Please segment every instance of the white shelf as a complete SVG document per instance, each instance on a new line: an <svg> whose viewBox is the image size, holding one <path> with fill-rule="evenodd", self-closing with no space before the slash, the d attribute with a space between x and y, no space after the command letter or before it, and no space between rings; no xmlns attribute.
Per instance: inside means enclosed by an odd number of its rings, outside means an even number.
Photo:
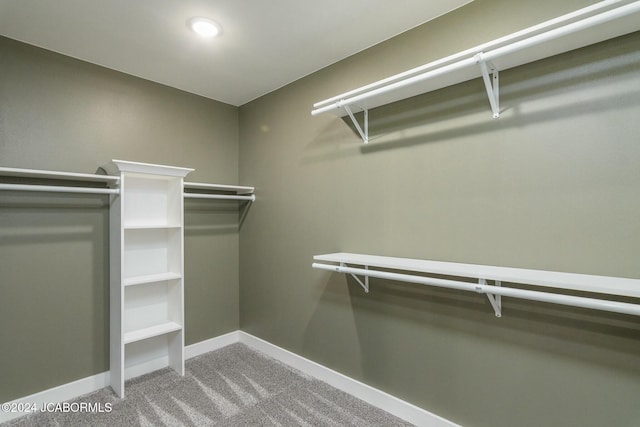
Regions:
<svg viewBox="0 0 640 427"><path fill-rule="evenodd" d="M177 229L182 227L178 224L142 224L138 225L125 225L123 228L126 230L164 230Z"/></svg>
<svg viewBox="0 0 640 427"><path fill-rule="evenodd" d="M34 178L47 179L66 180L90 182L102 182L111 184L119 182L119 176L77 173L30 169L0 167L0 176L9 176L25 178Z"/></svg>
<svg viewBox="0 0 640 427"><path fill-rule="evenodd" d="M184 192L184 198L205 199L232 200L255 202L254 187L229 185L188 182L184 182L184 189L203 190L207 192Z"/></svg>
<svg viewBox="0 0 640 427"><path fill-rule="evenodd" d="M244 186L227 185L219 184L214 184L191 182L184 182L184 189L198 189L215 191L219 191L232 192L236 194L249 194L253 193L255 189L254 187Z"/></svg>
<svg viewBox="0 0 640 427"><path fill-rule="evenodd" d="M441 59L327 99L314 104L312 115L331 113L341 117L349 115L364 141L368 143L367 110L482 76L494 117L499 117L498 75L500 71L573 50L640 30L640 1L620 0L606 0L576 11ZM364 131L353 114L358 111L365 111Z"/></svg>
<svg viewBox="0 0 640 427"><path fill-rule="evenodd" d="M478 278L562 289L582 291L640 298L640 279L635 279L570 273L470 264L436 261L380 256L346 253L335 253L314 256L314 260L397 270L472 278Z"/></svg>
<svg viewBox="0 0 640 427"><path fill-rule="evenodd" d="M135 285L153 283L179 279L182 278L182 275L178 273L168 272L167 273L153 274L130 277L123 280L123 286L131 286Z"/></svg>
<svg viewBox="0 0 640 427"><path fill-rule="evenodd" d="M381 256L347 253L334 253L314 256L313 268L349 274L355 277L368 293L369 289L368 277L372 277L470 291L487 295L498 317L501 316L501 296L507 296L634 315L640 315L640 304L627 303L598 298L589 298L563 294L504 287L503 282L553 288L559 291L565 290L580 291L609 296L640 298L640 279L613 277L560 272L469 264ZM463 281L422 276L422 274L451 276L475 279L478 284ZM364 283L357 276L365 276ZM489 285L487 281L495 281L494 285ZM327 262L336 264L323 264Z"/></svg>
<svg viewBox="0 0 640 427"><path fill-rule="evenodd" d="M128 332L124 334L124 343L127 344L158 336L173 332L179 331L183 328L180 324L173 322L167 322L149 327Z"/></svg>
<svg viewBox="0 0 640 427"><path fill-rule="evenodd" d="M0 176L24 178L30 178L73 181L95 183L103 183L111 187L115 187L118 185L120 178L116 176L53 171L41 170L0 167ZM104 188L89 186L74 186L52 185L30 184L6 183L0 183L0 190L13 191L47 192L52 193L70 193L91 194L114 195L119 193L119 188Z"/></svg>

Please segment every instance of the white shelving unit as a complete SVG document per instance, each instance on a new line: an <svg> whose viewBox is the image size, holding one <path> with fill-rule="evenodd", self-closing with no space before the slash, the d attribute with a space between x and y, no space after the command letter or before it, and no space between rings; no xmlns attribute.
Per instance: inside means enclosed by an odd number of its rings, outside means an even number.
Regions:
<svg viewBox="0 0 640 427"><path fill-rule="evenodd" d="M112 197L110 215L110 263L111 267L110 300L110 368L111 386L120 398L125 396L124 384L125 378L152 371L167 365L184 376L184 265L183 248L184 244L183 213L183 179L192 169L115 160L102 168L108 173L119 177L120 195Z"/></svg>
<svg viewBox="0 0 640 427"><path fill-rule="evenodd" d="M502 316L501 296L505 296L621 313L640 316L640 303L629 303L605 299L581 297L557 293L521 289L502 286L502 282L532 285L539 287L553 288L560 293L564 290L582 291L603 295L629 297L640 299L640 279L636 279L514 268L424 260L348 253L335 253L314 256L313 268L352 275L365 290L369 292L369 277L371 277L474 292L487 295L497 318ZM477 280L477 283L424 276L423 274L452 276ZM364 276L363 282L358 276ZM487 281L494 281L493 286Z"/></svg>
<svg viewBox="0 0 640 427"><path fill-rule="evenodd" d="M368 144L368 110L380 106L476 78L482 77L494 119L500 116L499 95L499 71L504 70L640 30L640 0L606 0L590 6L435 61L313 104L312 115L331 113L340 117L349 116L364 142ZM364 112L364 122L362 127L353 114L360 111Z"/></svg>
<svg viewBox="0 0 640 427"><path fill-rule="evenodd" d="M18 182L0 182L0 191L29 191L49 193L84 193L110 196L110 379L112 388L121 398L125 395L124 383L126 379L169 366L184 376L184 198L235 200L255 202L254 187L190 182L184 182L184 178L192 169L116 160L102 167L106 175L4 167L0 167L0 177L18 178L5 180ZM61 185L57 181L84 183L89 186Z"/></svg>

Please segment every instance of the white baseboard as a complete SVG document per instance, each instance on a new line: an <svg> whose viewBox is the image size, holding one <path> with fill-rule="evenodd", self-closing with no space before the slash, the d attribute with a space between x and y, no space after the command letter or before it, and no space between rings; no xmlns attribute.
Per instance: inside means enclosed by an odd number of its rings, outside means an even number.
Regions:
<svg viewBox="0 0 640 427"><path fill-rule="evenodd" d="M184 350L185 360L201 355L208 352L217 350L232 344L239 342L239 337L240 331L235 331L210 339L186 346Z"/></svg>
<svg viewBox="0 0 640 427"><path fill-rule="evenodd" d="M240 342L265 354L312 377L327 383L332 386L415 425L423 427L459 427L458 425L416 406L370 386L289 351L247 333L239 331Z"/></svg>
<svg viewBox="0 0 640 427"><path fill-rule="evenodd" d="M242 331L234 331L221 336L190 345L184 348L185 359L189 359L211 351L216 350L235 343L240 342L302 372L369 403L406 421L421 427L459 427L458 425L418 407L319 364L268 342ZM40 407L45 403L57 403L73 399L109 386L109 372L106 372L65 384L9 402L9 404L28 404ZM16 418L25 414L0 411L0 423ZM151 364L149 366L135 367L135 373L144 372L148 369L155 370L155 365Z"/></svg>
<svg viewBox="0 0 640 427"><path fill-rule="evenodd" d="M14 406L18 408L28 405L30 407L34 404L39 408L48 403L58 403L73 399L79 396L96 391L109 386L109 373L105 372L96 375L78 380L49 389L21 398L8 402L9 407ZM25 415L25 412L5 412L3 409L0 413L0 423Z"/></svg>

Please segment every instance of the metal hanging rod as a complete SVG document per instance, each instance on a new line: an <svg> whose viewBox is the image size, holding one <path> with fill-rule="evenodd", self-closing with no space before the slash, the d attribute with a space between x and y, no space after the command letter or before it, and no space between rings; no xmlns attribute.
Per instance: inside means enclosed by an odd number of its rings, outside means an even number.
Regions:
<svg viewBox="0 0 640 427"><path fill-rule="evenodd" d="M242 200L254 202L256 200L255 195L233 195L213 194L191 193L184 193L184 197L187 198L210 199L233 200Z"/></svg>
<svg viewBox="0 0 640 427"><path fill-rule="evenodd" d="M354 109L365 112L365 125L368 109L383 105L478 77L482 76L494 119L500 116L499 101L499 70L510 68L539 59L582 47L586 45L636 31L640 29L640 18L635 16L640 12L640 1L614 0L606 0L598 3L492 41L353 90L314 104L313 116L331 111L341 116L349 116L365 144L369 142L368 129L362 130L354 115ZM546 43L542 57L538 49L530 49L534 53L510 55ZM582 32L582 36L579 40L572 34Z"/></svg>
<svg viewBox="0 0 640 427"><path fill-rule="evenodd" d="M501 280L494 278L502 275L516 279L519 274L522 278L521 283L534 284L536 277L541 280L540 286L550 286L559 289L580 289L580 285L584 284L584 290L603 294L631 296L640 299L640 280L542 271L459 264L353 254L329 254L313 257L317 260L335 262L339 265L313 262L312 268L352 275L365 290L369 292L369 277L447 288L478 293L486 295L494 310L496 317L502 317L502 296L510 297L626 314L640 316L640 304L629 303L596 298L582 297L564 294L504 287ZM476 277L477 283L377 270L371 270L372 266L388 269L411 270L422 273L429 272L436 274L460 275L464 277ZM470 268L489 272L489 277L479 277L482 273L470 275ZM346 264L351 261L364 264L364 268L351 267ZM596 288L592 283L601 281L606 282ZM488 284L487 280L494 280L494 285ZM363 276L365 281L360 280L357 276ZM565 279L570 281L563 286ZM374 262L368 263L367 258Z"/></svg>
<svg viewBox="0 0 640 427"><path fill-rule="evenodd" d="M0 176L7 176L29 178L65 180L95 182L104 182L110 184L117 184L119 181L119 176L80 173L56 171L29 169L0 167Z"/></svg>
<svg viewBox="0 0 640 427"><path fill-rule="evenodd" d="M502 46L542 32L582 17L598 13L620 2L620 0L605 0L575 11L541 23L510 34L491 41L443 58L411 69L336 96L315 103L312 107L317 108L348 98L358 93L365 92L401 79L435 68L462 58L475 55L480 52L486 51L495 46Z"/></svg>
<svg viewBox="0 0 640 427"><path fill-rule="evenodd" d="M104 175L42 170L0 167L0 176L57 180L62 180L88 182L101 182L114 187L119 185L120 177L113 175ZM186 189L192 189L214 191L234 192L234 194L190 193L184 193L185 198L215 199L228 200L255 201L254 187L216 184L189 182L184 182L182 186ZM0 183L0 190L17 191L98 194L114 195L119 194L119 188L104 188L26 184Z"/></svg>
<svg viewBox="0 0 640 427"><path fill-rule="evenodd" d="M115 188L111 189L102 188L84 187L60 186L37 185L23 184L10 184L0 183L0 190L17 191L47 192L56 193L73 193L96 194L108 195L113 194L119 194L119 189Z"/></svg>
<svg viewBox="0 0 640 427"><path fill-rule="evenodd" d="M0 176L57 180L88 182L96 183L97 182L104 183L108 185L117 186L119 182L119 177L107 175L91 174L68 172L28 169L0 167ZM60 186L28 184L0 183L0 190L13 191L24 191L39 192L62 193L103 194L119 194L119 189L115 188L101 188L89 187L67 186Z"/></svg>
<svg viewBox="0 0 640 427"><path fill-rule="evenodd" d="M249 194L254 192L254 187L246 186L227 185L219 184L215 184L192 182L184 182L183 185L185 189L202 189L206 190L229 191L234 192L240 194Z"/></svg>
<svg viewBox="0 0 640 427"><path fill-rule="evenodd" d="M212 199L229 200L237 200L254 202L257 199L253 193L255 187L230 185L189 182L183 182L184 189L192 189L214 191L234 192L235 194L194 193L184 192L184 198Z"/></svg>

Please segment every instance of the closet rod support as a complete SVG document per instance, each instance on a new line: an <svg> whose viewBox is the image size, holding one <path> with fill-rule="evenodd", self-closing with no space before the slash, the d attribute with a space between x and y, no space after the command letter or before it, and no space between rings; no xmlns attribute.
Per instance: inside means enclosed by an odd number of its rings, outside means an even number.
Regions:
<svg viewBox="0 0 640 427"><path fill-rule="evenodd" d="M369 140L368 118L368 109L363 109L364 117L364 132L359 123L356 119L349 105L345 104L341 105L345 110L348 114L360 136L365 144L368 144Z"/></svg>
<svg viewBox="0 0 640 427"><path fill-rule="evenodd" d="M486 90L490 105L493 114L493 118L499 118L500 114L499 103L499 71L494 65L483 58L484 53L480 52L474 57L481 70L484 85Z"/></svg>
<svg viewBox="0 0 640 427"><path fill-rule="evenodd" d="M360 284L360 286L364 289L365 293L369 293L369 276L366 274L363 275L364 279L364 283L358 276L352 273L349 274ZM341 267L346 267L348 266L344 263L340 263ZM364 270L368 270L368 266L364 266Z"/></svg>
<svg viewBox="0 0 640 427"><path fill-rule="evenodd" d="M488 292L485 289L487 285L487 280L482 278L478 280L477 293L484 293L487 297L494 311L496 317L500 318L502 315L501 311L502 307L501 302L501 295ZM500 287L502 283L499 281L495 281L495 286Z"/></svg>

